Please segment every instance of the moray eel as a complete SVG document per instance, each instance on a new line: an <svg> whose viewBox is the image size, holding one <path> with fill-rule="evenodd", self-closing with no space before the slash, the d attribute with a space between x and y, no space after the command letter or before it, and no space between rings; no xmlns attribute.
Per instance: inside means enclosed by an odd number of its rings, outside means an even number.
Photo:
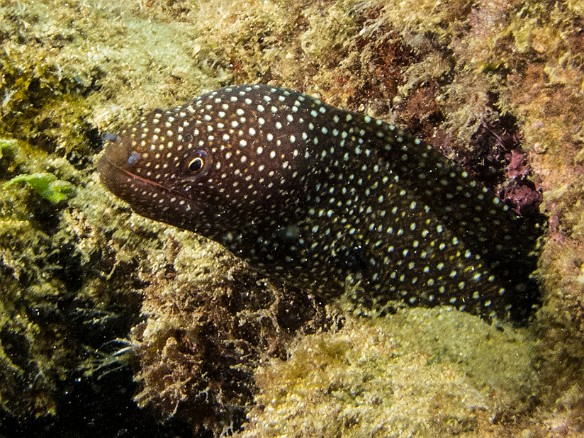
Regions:
<svg viewBox="0 0 584 438"><path fill-rule="evenodd" d="M485 317L524 316L535 300L536 289L529 277L537 261L532 251L540 231L532 222L516 217L510 209L472 177L434 149L396 127L365 115L338 109L299 92L264 85L230 86L202 95L186 105L167 110L155 110L111 140L98 166L103 185L143 216L192 231L219 242L274 281L300 287L325 297L342 292L349 284L377 300L401 300L414 305L447 304Z"/></svg>

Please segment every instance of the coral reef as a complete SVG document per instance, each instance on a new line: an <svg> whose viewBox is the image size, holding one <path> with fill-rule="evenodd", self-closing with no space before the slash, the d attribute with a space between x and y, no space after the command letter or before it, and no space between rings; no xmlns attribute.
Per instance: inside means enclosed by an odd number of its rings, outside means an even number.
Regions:
<svg viewBox="0 0 584 438"><path fill-rule="evenodd" d="M95 0L9 1L0 5L0 179L3 189L0 201L0 434L97 430L107 434L148 432L163 436L228 433L237 429L250 409L247 434L318 432L351 434L383 432L481 435L578 436L584 429L584 289L583 78L583 9L579 1L542 2L526 0L484 2L448 1L323 0L313 1L208 0L204 2L152 0L127 3ZM415 132L481 179L524 215L543 211L551 219L537 274L541 282L543 303L527 327L490 326L472 316L440 309L401 310L385 319L349 316L368 312L345 303L330 303L267 283L219 246L135 216L105 192L93 172L102 133L114 133L146 110L183 103L202 90L242 82L260 82L300 89L338 106L371 114ZM55 204L24 184L4 183L48 173L76 188ZM322 422L336 413L344 420L339 424Z"/></svg>

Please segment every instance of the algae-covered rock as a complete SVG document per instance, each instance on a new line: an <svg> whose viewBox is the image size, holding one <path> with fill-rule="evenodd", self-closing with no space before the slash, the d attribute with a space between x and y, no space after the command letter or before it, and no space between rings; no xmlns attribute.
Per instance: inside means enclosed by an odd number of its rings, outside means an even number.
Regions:
<svg viewBox="0 0 584 438"><path fill-rule="evenodd" d="M239 428L253 400L255 391L254 372L263 356L285 357L287 344L298 334L310 332L327 326L324 309L315 299L298 290L280 290L266 282L248 267L216 244L201 242L190 233L169 231L163 234L164 251L157 260L149 259L161 267L147 280L149 284L144 290L143 312L148 316L148 320L133 328L131 338L139 355L140 369L135 376L142 388L135 398L139 405L148 408L163 420L175 417L185 419L196 430L208 429L218 434L225 430Z"/></svg>
<svg viewBox="0 0 584 438"><path fill-rule="evenodd" d="M247 435L303 432L370 434L576 436L583 432L584 344L584 240L582 94L583 9L578 1L546 2L515 0L506 2L345 0L308 1L212 0L201 2L160 0L132 2L58 0L5 2L0 7L0 183L42 175L68 182L76 189L55 205L24 184L5 185L0 198L0 433L19 431L23 435L95 430L113 436L122 431L166 435L231 432L250 411ZM100 137L136 120L143 111L183 103L204 89L245 82L260 82L300 89L341 107L371 114L409 129L462 165L523 214L537 214L540 201L551 222L538 273L542 286L542 307L525 328L490 326L470 315L436 309L401 311L384 319L352 318L350 308L268 283L216 245L138 217L106 193L96 179L94 159L101 147Z"/></svg>
<svg viewBox="0 0 584 438"><path fill-rule="evenodd" d="M28 435L71 433L97 427L101 433L115 435L121 430L159 430L150 415L137 422L140 411L132 400L134 385L125 360L113 355L139 319L140 296L136 293L138 280L133 258L146 254L137 251L127 258L122 248L134 249L124 232L128 217L121 214L109 215L104 192L93 180L93 156L100 146L98 128L123 117L122 104L138 108L130 93L119 93L121 82L128 83L148 73L150 78L163 76L168 80L168 69L179 73L174 61L188 58L161 51L145 59L143 37L124 39L123 35L152 35L156 31L147 18L137 16L120 23L120 13L128 18L133 9L96 2L24 2L4 2L0 7L0 94L2 98L0 113L0 183L3 189L0 195L0 282L2 291L0 321L0 433ZM153 79L150 86L135 94L140 102L153 89L161 90L159 79ZM112 35L119 35L126 42L122 50ZM166 35L172 35L172 25L161 25ZM162 68L152 69L157 62Z"/></svg>
<svg viewBox="0 0 584 438"><path fill-rule="evenodd" d="M260 389L242 436L256 437L283 436L433 436L517 434L521 429L516 419L530 412L533 405L532 391L537 372L531 367L536 345L526 331L500 330L466 314L442 309L410 309L388 317L367 321L348 318L342 330L303 337L293 346L287 361L275 360L257 372L257 381Z"/></svg>
<svg viewBox="0 0 584 438"><path fill-rule="evenodd" d="M76 351L69 348L69 341L60 332L65 324L58 302L72 298L67 293L64 278L67 269L75 269L75 261L72 256L67 267L61 264L66 250L62 236L55 237L57 218L64 206L53 205L49 199L28 197L13 183L26 177L20 174L12 183L5 183L1 192L0 203L2 214L0 218L0 251L2 263L1 277L2 295L0 318L0 355L3 365L0 370L4 384L0 390L0 406L14 415L38 415L55 414L57 401L53 397L64 377ZM28 157L26 153L30 145L14 140L2 140L11 147L4 147L0 170L3 174L15 172L19 169L38 170L39 157ZM56 161L51 168L63 175L70 169L66 163ZM52 174L51 180L57 180L56 175Z"/></svg>

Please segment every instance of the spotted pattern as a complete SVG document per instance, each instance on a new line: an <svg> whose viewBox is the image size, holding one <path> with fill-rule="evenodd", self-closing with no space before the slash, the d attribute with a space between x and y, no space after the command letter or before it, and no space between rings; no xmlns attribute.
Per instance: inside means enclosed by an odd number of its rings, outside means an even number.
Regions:
<svg viewBox="0 0 584 438"><path fill-rule="evenodd" d="M134 126L125 129L108 147L99 165L102 182L115 194L129 203L139 214L202 234L219 242L272 278L324 294L338 293L348 284L357 282L367 294L423 305L447 304L485 316L506 315L514 306L528 306L534 294L528 276L534 268L535 258L531 253L539 231L530 223L516 218L496 197L465 172L424 143L394 126L370 117L338 109L296 91L260 85L228 87L202 95L189 104L168 110L155 110Z"/></svg>

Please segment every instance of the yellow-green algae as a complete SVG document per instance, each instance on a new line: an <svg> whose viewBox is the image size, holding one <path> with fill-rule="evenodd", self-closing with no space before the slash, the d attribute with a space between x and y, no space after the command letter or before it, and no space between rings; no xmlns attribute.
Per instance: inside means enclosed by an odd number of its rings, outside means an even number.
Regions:
<svg viewBox="0 0 584 438"><path fill-rule="evenodd" d="M49 183L50 175L74 185L77 189L68 200L55 205L20 184L6 184L0 196L0 282L1 286L0 315L0 427L4 433L31 430L32 425L69 424L69 430L93 422L116 434L134 411L120 403L117 413L106 407L108 397L124 392L129 388L108 388L109 375L103 357L117 347L111 341L128 335L130 327L138 321L140 279L135 258L146 260L150 249L158 246L155 232L137 233L126 213L107 214L111 211L104 203L106 195L94 178L93 155L100 143L98 129L108 124L118 126L136 112L122 110L124 104L135 111L152 96L159 102L167 80L167 95L175 90L181 74L191 71L187 47L173 44L174 29L180 24L161 23L157 27L135 9L98 2L4 2L0 7L0 58L1 134L0 182L24 180ZM201 83L194 76L184 82L185 98L195 93ZM144 56L144 40L165 42L162 47ZM99 388L82 414L79 410L85 403L80 394ZM149 77L150 85L142 84L141 92L130 92L131 88ZM151 237L150 244L141 246L144 233ZM117 93L122 83L129 86L127 93ZM53 199L55 191L43 193Z"/></svg>
<svg viewBox="0 0 584 438"><path fill-rule="evenodd" d="M257 381L261 391L256 398L257 404L249 414L250 422L241 436L254 437L283 436L432 436L517 435L521 430L519 418L533 408L533 389L537 373L532 367L534 343L525 330L501 330L467 314L452 309L406 309L388 317L369 320L347 318L345 327L341 331L310 335L301 339L291 348L287 361L275 360L257 372Z"/></svg>
<svg viewBox="0 0 584 438"><path fill-rule="evenodd" d="M50 321L59 314L58 301L60 296L66 300L61 277L67 268L62 263L61 245L66 245L68 239L61 231L51 236L54 229L54 217L60 211L47 200L35 197L18 186L5 184L0 197L0 240L2 297L0 316L0 326L2 333L0 348L0 357L3 365L0 369L3 384L0 390L0 405L10 413L30 415L43 415L56 412L52 393L66 372L65 364L70 362L76 350L69 347L61 332L63 325L58 319ZM70 175L72 166L65 160L58 158L50 158L42 151L35 152L24 142L4 139L3 144L10 144L10 149L5 149L0 164L2 175L24 172L35 172L43 168L61 175Z"/></svg>
<svg viewBox="0 0 584 438"><path fill-rule="evenodd" d="M145 294L143 322L134 329L132 339L137 356L138 402L165 420L180 413L193 430L229 430L231 406L244 413L250 406L254 384L248 377L263 356L281 355L292 336L338 324L323 323L323 309L313 300L298 302L290 292L267 285L218 249L133 215L101 189L93 173L92 159L100 132L114 132L146 110L184 102L201 90L229 83L265 82L302 89L337 105L375 115L415 131L446 153L492 179L492 188L503 181L505 161L499 148L506 138L519 139L537 184L544 190L544 207L552 222L541 260L544 305L526 331L506 327L503 335L493 337L493 350L502 351L516 338L526 379L524 388L504 367L494 369L489 383L477 360L459 361L456 352L472 351L464 357L483 357L484 342L475 347L472 340L485 339L494 329L470 316L452 312L410 310L391 318L401 327L414 326L411 375L434 376L433 386L417 385L395 409L414 415L393 430L454 433L474 435L515 432L530 436L575 436L584 430L584 334L584 270L582 139L582 5L574 0L561 2L513 1L506 2L341 0L337 1L243 0L105 2L100 0L39 2L7 2L0 6L0 77L1 105L0 135L16 145L1 149L0 176L2 183L20 174L52 173L78 187L72 197L58 208L17 185L1 196L2 370L1 408L26 421L36 415L64 415L56 408L70 386L62 384L77 370L89 375L99 366L99 346L111 339L89 339L82 334L95 331L114 337L128 336L129 325L136 323L140 292ZM345 341L381 329L369 351L401 351L387 333L389 321L350 320L349 329L297 341L317 352L324 338L349 356ZM228 363L245 378L238 394L235 383L210 374L197 375L198 358L226 358L208 353L208 349L230 344L239 362ZM423 406L434 387L436 394L458 394L471 389L468 405L455 397L433 398L435 412L451 415L444 427L406 408ZM447 354L435 355L424 344L424 327L437 331L461 324L446 337ZM356 380L351 387L363 389L357 398L345 392L331 405L351 414L356 400L371 397ZM407 365L398 358L386 364L377 359L353 366L359 377L382 365L402 371ZM286 333L277 317L311 308L315 310ZM254 427L281 419L281 411L255 409L251 418ZM386 402L364 408L372 428L386 424L372 407L391 408ZM233 307L233 294L246 290L247 304ZM56 317L76 315L76 331ZM322 369L341 372L338 359L334 357ZM208 336L201 328L217 327L224 338ZM343 319L344 311L327 309L332 320ZM268 394L272 387L266 377L259 387ZM361 426L347 421L348 432ZM179 298L172 293L176 275ZM535 375L524 367L530 359ZM323 414L316 409L306 421ZM266 300L254 304L254 293ZM240 321L249 331L236 331ZM257 372L269 377L272 368ZM467 409L475 400L480 409ZM498 389L486 396L489 387Z"/></svg>

